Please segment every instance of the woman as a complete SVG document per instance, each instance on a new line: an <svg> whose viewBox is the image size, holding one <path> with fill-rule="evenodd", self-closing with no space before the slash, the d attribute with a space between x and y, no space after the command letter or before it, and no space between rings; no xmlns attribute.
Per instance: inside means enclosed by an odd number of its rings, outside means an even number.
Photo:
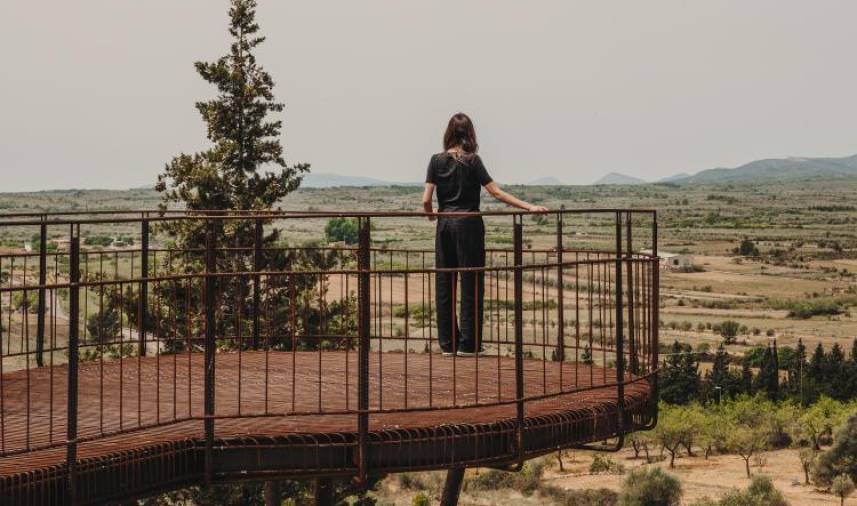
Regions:
<svg viewBox="0 0 857 506"><path fill-rule="evenodd" d="M527 203L503 191L490 177L479 155L475 130L471 119L463 113L457 113L449 121L443 140L444 151L432 156L428 166L423 203L425 212L433 214L432 197L437 189L438 212L479 212L482 186L495 198L509 205L532 212L545 212L547 208ZM484 292L484 271L461 272L460 296L460 323L456 320L454 312L455 290L458 273L439 272L436 277L438 337L443 354L469 356L482 352L481 340ZM436 229L436 268L485 267L485 231L481 216L462 217L440 217Z"/></svg>

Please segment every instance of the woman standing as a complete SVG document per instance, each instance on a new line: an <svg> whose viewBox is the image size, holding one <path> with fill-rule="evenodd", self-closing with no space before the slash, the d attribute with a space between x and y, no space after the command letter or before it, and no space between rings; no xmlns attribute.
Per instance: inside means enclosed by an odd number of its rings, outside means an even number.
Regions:
<svg viewBox="0 0 857 506"><path fill-rule="evenodd" d="M433 194L437 190L438 212L479 212L482 186L496 199L514 207L534 212L548 211L545 207L529 204L503 191L490 177L479 155L475 130L471 119L463 113L457 113L449 121L443 140L444 151L432 156L428 166L423 203L425 212L433 213ZM444 355L471 356L482 352L481 340L484 300L484 271L466 271L460 273L460 322L455 319L455 290L459 273L438 272L436 276L438 339ZM485 267L485 230L481 216L460 217L439 217L436 229L436 268Z"/></svg>

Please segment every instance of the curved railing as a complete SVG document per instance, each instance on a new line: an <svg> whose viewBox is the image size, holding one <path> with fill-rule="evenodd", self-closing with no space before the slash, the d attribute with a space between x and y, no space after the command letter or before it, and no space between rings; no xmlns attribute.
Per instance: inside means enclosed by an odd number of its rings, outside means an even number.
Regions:
<svg viewBox="0 0 857 506"><path fill-rule="evenodd" d="M247 435L328 434L302 440L304 446L328 444L339 436L353 454L353 465L326 469L308 457L289 468L307 473L358 474L438 465L383 464L371 447L384 431L501 422L511 444L498 456L449 460L450 465L519 462L550 448L526 445L527 420L577 406L608 428L550 443L567 446L627 433L654 423L658 348L658 273L656 213L648 210L592 209L552 211L548 213L484 212L488 243L485 267L445 269L434 266L433 227L424 213L110 211L0 216L0 298L0 476L31 471L32 462L48 462L60 470L75 495L82 460L111 449L132 451L135 434L200 441L205 480L217 479L216 448ZM484 276L482 318L485 355L477 358L439 355L434 282L444 276ZM349 243L324 243L323 228L333 217L355 220ZM645 384L643 404L628 408L629 392ZM197 236L196 244L176 244L176 230Z"/></svg>

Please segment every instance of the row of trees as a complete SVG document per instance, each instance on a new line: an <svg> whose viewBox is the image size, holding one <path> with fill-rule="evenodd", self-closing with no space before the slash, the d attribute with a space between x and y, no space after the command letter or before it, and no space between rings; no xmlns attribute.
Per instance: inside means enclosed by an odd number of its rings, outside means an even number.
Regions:
<svg viewBox="0 0 857 506"><path fill-rule="evenodd" d="M722 398L733 398L740 395L753 395L761 392L771 400L792 399L803 405L809 405L824 396L843 401L857 398L857 339L854 339L848 358L838 343L833 345L828 352L819 342L810 356L801 340L795 348L771 346L749 349L739 360L729 354L721 344L713 355L697 352L688 345L675 341L665 355L661 376L661 399L667 403L682 405L692 402L718 402ZM705 373L701 373L699 367L701 359L710 359L713 367Z"/></svg>
<svg viewBox="0 0 857 506"><path fill-rule="evenodd" d="M822 486L829 486L837 476L844 474L857 481L857 462L853 458L857 453L857 402L844 403L825 397L806 409L793 402L773 402L761 394L754 397L742 396L706 406L696 403L683 406L663 404L660 409L659 422L654 431L634 433L628 440L637 457L644 456L650 461L662 456L668 459L670 468L675 466L675 460L683 455L696 456L699 451L705 459L714 453L737 455L744 460L747 476L751 475L751 458L766 450L793 447L801 448L801 463L806 483L813 481ZM822 448L832 443L830 449L823 453Z"/></svg>

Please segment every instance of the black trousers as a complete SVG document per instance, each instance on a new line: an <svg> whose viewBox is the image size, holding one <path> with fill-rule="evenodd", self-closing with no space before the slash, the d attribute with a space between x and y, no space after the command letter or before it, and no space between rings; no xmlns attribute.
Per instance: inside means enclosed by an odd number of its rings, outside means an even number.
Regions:
<svg viewBox="0 0 857 506"><path fill-rule="evenodd" d="M438 340L443 351L459 351L474 352L481 341L484 301L484 271L478 272L438 272L436 278ZM440 218L436 230L436 266L440 268L485 267L485 233L484 224L481 217L467 217L465 218ZM455 311L456 297L460 302L460 310L457 322ZM460 279L460 288L457 286Z"/></svg>

